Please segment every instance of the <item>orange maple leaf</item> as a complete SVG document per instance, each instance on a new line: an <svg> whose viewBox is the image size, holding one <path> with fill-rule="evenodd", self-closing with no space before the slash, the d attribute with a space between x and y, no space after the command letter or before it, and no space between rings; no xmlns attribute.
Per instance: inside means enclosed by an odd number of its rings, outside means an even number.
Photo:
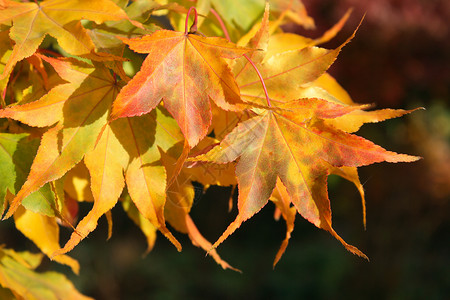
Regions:
<svg viewBox="0 0 450 300"><path fill-rule="evenodd" d="M417 157L391 152L360 137L343 132L325 124L323 120L335 118L346 114L358 108L357 106L345 106L319 99L301 99L285 103L272 110L263 110L256 116L241 123L215 147L207 153L188 160L197 161L220 163L227 163L237 160L236 173L239 190L238 206L239 213L236 219L226 230L213 247L217 247L244 222L265 206L275 187L278 178L280 178L290 196L290 200L302 216L315 225L328 231L334 236L350 251L358 255L366 257L363 253L340 238L331 226L331 210L326 187L327 177L333 167L356 167L383 161L394 162L410 162L420 159Z"/></svg>
<svg viewBox="0 0 450 300"><path fill-rule="evenodd" d="M188 142L190 147L194 146L207 134L211 121L211 110L209 96L219 106L226 110L236 110L235 105L241 102L239 89L234 79L232 72L223 58L236 58L252 50L245 48L239 47L221 38L213 37L204 37L194 34L164 30L160 30L151 35L131 39L121 38L133 50L139 53L149 53L140 70L134 77L120 92L113 105L111 120L119 118L140 115L147 113L157 106L160 101L164 99L164 105L176 120Z"/></svg>

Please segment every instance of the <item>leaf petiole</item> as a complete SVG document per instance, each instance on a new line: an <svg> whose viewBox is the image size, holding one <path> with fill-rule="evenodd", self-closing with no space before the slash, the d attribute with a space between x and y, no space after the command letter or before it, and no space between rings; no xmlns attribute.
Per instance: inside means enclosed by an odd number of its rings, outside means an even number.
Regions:
<svg viewBox="0 0 450 300"><path fill-rule="evenodd" d="M197 27L198 16L197 11L195 8L196 7L190 7L190 8L186 16L185 25L185 35L187 35L190 33L196 33L198 28ZM188 29L189 17L191 13L191 11L194 11L194 19L193 23L189 29L188 31Z"/></svg>

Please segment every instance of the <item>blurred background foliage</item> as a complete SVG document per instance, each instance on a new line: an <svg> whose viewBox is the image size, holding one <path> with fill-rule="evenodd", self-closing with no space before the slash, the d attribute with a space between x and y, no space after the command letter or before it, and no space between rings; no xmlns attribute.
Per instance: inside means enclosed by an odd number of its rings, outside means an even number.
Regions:
<svg viewBox="0 0 450 300"><path fill-rule="evenodd" d="M153 251L143 258L147 243L139 230L125 215L119 205L113 209L114 236L106 243L107 229L106 220L101 220L99 228L71 252L82 266L80 276L75 276L66 268L47 261L39 269L58 268L68 276L82 292L98 299L316 299L446 299L450 293L450 200L450 41L449 36L450 2L446 0L341 0L305 0L304 4L316 23L316 30L306 30L297 26L286 26L286 30L312 37L318 36L337 21L350 6L354 8L351 18L337 38L324 47L335 47L348 36L366 12L366 17L356 37L342 52L330 71L347 90L357 103L375 103L377 108L397 108L410 109L421 106L427 109L402 118L363 127L358 134L390 150L425 157L421 161L410 164L377 164L360 169L360 176L366 190L367 208L367 231L363 228L359 194L352 184L330 176L329 189L335 230L348 242L358 247L370 257L371 261L367 262L349 253L329 234L316 228L298 216L292 238L284 256L273 271L272 262L285 234L285 224L273 220L274 205L270 204L245 224L218 249L223 258L244 272L224 271L183 235L176 235L185 247L181 254L160 235ZM212 187L204 195L198 195L191 214L204 236L214 242L236 216L236 208L227 213L231 188ZM17 250L36 249L34 245L22 238L10 221L4 221L0 229L3 242ZM90 207L82 202L80 214L85 215ZM63 242L71 232L63 228Z"/></svg>

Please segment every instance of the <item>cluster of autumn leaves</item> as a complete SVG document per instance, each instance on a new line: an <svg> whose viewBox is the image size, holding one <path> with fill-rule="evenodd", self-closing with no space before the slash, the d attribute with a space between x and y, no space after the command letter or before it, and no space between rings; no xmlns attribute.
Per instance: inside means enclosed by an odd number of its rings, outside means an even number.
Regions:
<svg viewBox="0 0 450 300"><path fill-rule="evenodd" d="M286 219L287 233L275 261L279 260L288 243L297 213L318 227L327 230L351 252L366 257L358 249L346 243L332 228L330 204L326 188L328 174L335 174L353 182L360 191L364 207L364 193L355 168L377 162L411 162L419 158L388 151L354 134L364 123L376 122L410 113L403 110L385 110L367 111L368 105L356 105L344 90L326 71L353 36L336 49L329 50L317 46L334 37L348 18L349 13L319 39L312 39L282 31L280 26L286 22L294 22L307 27L313 25L300 1L272 1L264 7L264 1L251 9L257 14L252 23L241 17L242 12L229 7L222 1L174 1L50 0L35 2L0 0L0 68L1 116L0 153L2 177L0 184L0 203L5 219L13 216L17 228L40 248L44 254L78 272L78 263L65 254L96 228L99 217L106 215L111 228L111 210L118 202L147 237L149 250L153 247L158 230L181 251L181 246L166 224L189 236L194 244L204 249L224 268L232 268L218 256L215 248L241 225L272 200L276 206L277 216ZM189 215L195 194L192 181L200 182L205 188L211 185L238 185L238 215L217 242L211 244L201 235ZM58 223L75 227L70 240L60 249ZM77 204L81 201L93 201L92 210L76 224ZM157 16L164 15L174 29L164 29ZM223 34L228 38L214 37Z"/></svg>

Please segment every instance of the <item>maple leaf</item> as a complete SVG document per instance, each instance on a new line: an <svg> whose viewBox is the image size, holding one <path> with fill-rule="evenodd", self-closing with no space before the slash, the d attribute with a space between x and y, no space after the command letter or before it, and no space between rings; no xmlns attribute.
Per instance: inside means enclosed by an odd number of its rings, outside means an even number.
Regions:
<svg viewBox="0 0 450 300"><path fill-rule="evenodd" d="M93 299L83 295L78 292L70 281L62 274L54 272L49 272L39 273L35 270L41 262L42 258L42 254L35 254L28 252L19 252L1 247L0 250L0 284L3 286L1 294L3 299L72 299L86 300ZM8 296L5 291L10 291Z"/></svg>
<svg viewBox="0 0 450 300"><path fill-rule="evenodd" d="M141 214L129 196L126 196L122 201L122 206L125 211L130 219L132 219L135 224L139 227L146 238L148 247L147 246L146 254L150 252L154 247L157 235L157 228L146 218Z"/></svg>
<svg viewBox="0 0 450 300"><path fill-rule="evenodd" d="M81 55L88 54L94 51L95 47L85 30L77 20L85 19L100 23L109 20L115 20L128 19L127 14L113 2L109 0L84 1L74 0L46 0L39 3L27 2L29 3L21 3L9 0L5 0L5 7L1 8L0 24L4 24L9 25L12 21L12 26L10 30L10 37L16 43L14 47L11 55L0 78L1 79L5 78L9 73L17 62L32 55L37 49L47 34L56 38L60 46L69 53L73 55ZM135 25L139 26L138 22L134 22Z"/></svg>
<svg viewBox="0 0 450 300"><path fill-rule="evenodd" d="M40 127L50 126L63 119L63 108L68 99L80 97L86 91L81 91L80 94L74 92L78 90L83 83L95 69L91 65L73 60L59 60L39 55L38 56L51 64L61 78L68 82L56 86L36 101L20 105L12 105L0 110L0 117L5 117L16 120L31 126ZM97 71L97 74L93 74L92 78L96 76L99 81L96 85L100 86L105 83L101 78L105 71L103 68L101 72ZM91 95L95 95L96 89L92 89Z"/></svg>
<svg viewBox="0 0 450 300"><path fill-rule="evenodd" d="M107 123L106 117L112 102L120 88L115 79L105 68L95 67L72 60L64 61L48 58L43 58L53 65L59 74L71 82L55 87L46 96L34 102L2 110L3 115L34 126L48 126L58 121L56 125L52 127L43 135L39 149L27 180L15 197L6 216L10 216L25 197L47 182L60 178L86 156L85 161L90 171L94 200L94 207L90 214L77 226L77 230L63 249L55 252L55 256L69 251L91 231L96 227L98 218L114 206L124 186L123 170L126 169L126 180L129 192L134 202L142 214L148 219L180 249L180 245L165 226L163 210L165 201L165 174L164 167L153 164L159 160L159 154L156 145L166 149L183 140L182 136L172 118L158 111L142 118L122 119L112 123ZM49 116L41 112L46 109L54 112ZM97 140L102 129L101 139ZM153 127L156 131L148 130Z"/></svg>
<svg viewBox="0 0 450 300"><path fill-rule="evenodd" d="M322 89L318 89L314 84L320 77L325 76L327 70L336 59L341 49L354 37L359 26L347 40L336 49L326 49L315 46L329 40L335 36L345 23L352 11L349 11L330 29L321 37L313 40L289 33L281 33L270 36L270 26L268 20L268 12L266 8L266 12L260 25L259 29L249 41L247 47L262 49L263 51L254 52L250 54L250 58L258 69L268 93L270 102L284 102L301 98L319 98L331 100L331 96ZM240 58L233 67L233 71L240 90L242 99L251 103L255 102L262 105L267 105L260 79L257 72L253 69L249 61ZM245 36L242 41L249 40Z"/></svg>
<svg viewBox="0 0 450 300"><path fill-rule="evenodd" d="M113 106L111 120L123 117L127 117L145 114L152 110L162 99L166 108L174 117L191 147L195 146L207 133L211 120L211 111L209 97L219 106L227 110L233 109L234 104L241 103L239 91L230 69L222 57L229 58L235 58L249 51L249 49L239 47L221 38L199 36L194 34L165 30L161 30L150 35L132 39L120 38L134 51L148 54L140 70L135 76L120 92Z"/></svg>
<svg viewBox="0 0 450 300"><path fill-rule="evenodd" d="M298 98L319 98L340 104L356 105L345 90L330 75L325 72L341 50L353 37L356 31L341 46L334 50L327 50L314 46L328 41L338 33L350 16L351 9L337 23L322 36L314 40L290 33L278 33L273 35L269 35L270 27L267 20L265 15L259 29L249 41L246 47L254 47L266 50L261 52L254 52L250 54L251 58L256 64L261 73L270 98L269 103L281 103ZM356 132L364 123L377 122L387 119L404 115L413 111L396 110L364 111L368 106L362 106L338 117L322 120L326 124L347 132ZM251 102L256 100L259 104L265 102L261 85L248 62L240 58L233 68L243 99ZM366 227L366 218L364 192L358 176L356 167L332 167L328 172L338 175L354 183L361 195L363 210L363 222ZM277 255L276 262L278 261L287 244L288 239L286 239ZM288 234L290 227L285 209L284 215L288 225ZM253 80L250 84L248 80L253 76ZM290 64L285 63L288 56ZM245 36L242 41L248 40Z"/></svg>
<svg viewBox="0 0 450 300"><path fill-rule="evenodd" d="M288 245L291 235L291 234L294 229L294 224L297 211L296 211L295 207L291 207L291 203L289 195L285 187L278 177L275 188L271 197L271 200L275 203L277 210L276 209L275 219L278 220L279 216L278 214L282 215L285 220L286 224L286 236L281 245L279 250L276 255L273 265L274 268L281 258L285 251Z"/></svg>
<svg viewBox="0 0 450 300"><path fill-rule="evenodd" d="M340 241L349 251L364 257L366 256L356 248L344 242L331 227L331 212L326 187L326 181L331 168L344 166L355 167L383 161L394 162L410 162L420 158L388 151L362 138L338 130L324 123L323 119L338 117L358 108L353 106L345 106L318 99L300 99L286 103L273 110L264 110L252 118L241 123L215 147L207 153L188 160L221 163L228 163L239 159L236 166L236 173L239 190L238 206L239 214L213 246L217 247L246 220L259 211L267 202L275 187L277 178L281 180L290 196L291 201L301 215L315 225L328 231Z"/></svg>
<svg viewBox="0 0 450 300"><path fill-rule="evenodd" d="M226 261L222 260L216 250L211 250L212 244L202 236L189 214L194 201L195 193L193 186L191 182L193 179L191 175L187 172L182 171L176 178L176 179L169 187L167 191L167 199L165 209L165 215L168 222L177 230L188 235L194 245L208 251L212 258L224 269L231 269L240 272L240 270L236 269L229 265ZM176 160L168 154L162 152L161 158L169 174L175 172Z"/></svg>
<svg viewBox="0 0 450 300"><path fill-rule="evenodd" d="M194 0L202 19L197 23L197 13L190 0L138 0L129 5L127 1L50 0L27 2L0 0L0 73L0 118L10 118L0 122L0 171L11 175L0 178L0 213L10 204L6 217L13 216L17 229L31 240L47 255L77 271L78 263L65 254L72 249L97 227L98 219L105 214L108 221L108 239L112 233L112 209L118 201L146 236L149 252L153 247L159 230L180 250L181 246L166 226L166 221L175 229L188 235L194 245L204 249L224 268L232 267L218 256L215 248L270 200L276 204L275 218L286 220L286 235L275 258L274 267L284 253L292 233L297 212L318 227L328 231L350 251L364 257L363 253L343 240L332 228L330 204L327 191L327 177L333 173L352 182L361 194L364 226L366 221L364 191L358 176L357 167L383 161L413 161L419 158L390 152L354 134L363 124L400 116L412 111L400 110L365 111L369 106L356 104L345 91L326 71L355 33L336 49L325 49L317 46L333 38L347 21L350 11L320 38L312 39L281 31L280 25L288 19L306 27L314 25L300 0L267 2L261 23L254 25L264 6L264 1L251 1L241 8L239 1ZM214 245L203 237L189 215L196 194L192 181L200 182L206 188L211 185L239 185L238 216ZM0 284L16 297L41 297L40 292L3 272L4 259L9 257L30 269L37 267L37 259L7 251L0 247ZM46 296L82 298L64 278L50 276L61 286L47 287L47 277L32 274L17 265L17 270L42 284ZM63 249L59 244L59 224L74 227L78 201L92 201L92 209L77 225ZM62 47L64 54L83 56L84 62L70 58L54 59L35 53L47 34L54 37L50 47ZM135 67L147 56L139 72L130 81L131 71L125 72L122 55L127 54ZM162 23L152 17L166 14L174 29L183 31L161 30L154 32ZM221 17L214 9L220 12L238 42L232 43ZM189 15L194 10L195 15L193 26L188 30ZM198 29L211 36L224 35L229 40L204 36ZM47 48L38 52L59 56ZM274 12L275 22L269 22L269 11ZM190 151L196 156L183 163ZM204 163L219 163L216 169ZM124 52L126 46L138 53ZM208 18L210 12L216 19Z"/></svg>
<svg viewBox="0 0 450 300"><path fill-rule="evenodd" d="M126 182L129 195L139 211L153 226L159 230L180 250L181 246L165 226L164 209L166 201L166 173L163 165L159 162L161 158L158 147L167 150L182 142L183 138L174 120L161 109L156 109L152 113L140 117L120 119L108 124L94 148L87 153L84 160L89 171L91 179L91 188L94 199L94 206L87 216L80 221L70 239L62 249L53 254L58 255L71 250L90 232L96 228L98 219L116 204Z"/></svg>
<svg viewBox="0 0 450 300"><path fill-rule="evenodd" d="M0 214L2 214L6 204L5 200L9 192L13 194L17 192L25 181L31 166L33 157L36 153L38 146L38 139L30 139L29 134L20 134L0 133L0 158L2 174L9 174L9 176L2 176L0 180ZM64 206L55 194L58 191L51 189L50 184L46 184L38 190L30 194L22 202L23 206L29 211L50 217L56 217L64 219L61 212L64 210Z"/></svg>
<svg viewBox="0 0 450 300"><path fill-rule="evenodd" d="M330 173L331 174L337 175L351 182L355 185L359 192L361 197L362 208L363 222L364 228L366 228L366 211L365 194L363 186L360 181L357 169L356 167L348 167L344 166L342 167L337 167L331 168Z"/></svg>
<svg viewBox="0 0 450 300"><path fill-rule="evenodd" d="M60 249L59 240L59 227L55 218L50 217L27 210L23 207L19 207L14 214L15 227L24 234L28 238L34 242L45 255L51 257L54 252ZM62 255L53 259L61 264L65 264L71 267L74 273L79 274L79 263L74 259L66 255Z"/></svg>
<svg viewBox="0 0 450 300"><path fill-rule="evenodd" d="M8 31L1 31L0 34L0 43L3 47L0 47L0 73L3 74L7 62L12 52L12 46L8 45L9 41ZM1 79L0 80L0 97L2 106L6 105L5 104L5 99L6 89L9 78L9 74L6 74L5 78ZM11 68L11 70L9 72L13 70Z"/></svg>
<svg viewBox="0 0 450 300"><path fill-rule="evenodd" d="M56 94L54 99L49 99L45 96L37 101L29 104L34 108L29 111L27 104L21 106L28 114L22 114L21 110L15 111L15 116L8 116L30 125L50 126L57 120L56 124L44 133L30 172L26 181L12 202L6 217L10 217L21 203L23 199L46 183L60 178L83 158L84 154L94 147L97 137L106 122L109 107L117 94L118 87L115 80L105 68L95 68L83 63L77 63L74 59L69 62L62 62L70 65L69 72L75 73L79 76L74 76L64 95L70 95L66 98L61 98ZM50 110L53 105L52 116L39 112L47 106ZM48 62L58 65L58 59L45 58Z"/></svg>

